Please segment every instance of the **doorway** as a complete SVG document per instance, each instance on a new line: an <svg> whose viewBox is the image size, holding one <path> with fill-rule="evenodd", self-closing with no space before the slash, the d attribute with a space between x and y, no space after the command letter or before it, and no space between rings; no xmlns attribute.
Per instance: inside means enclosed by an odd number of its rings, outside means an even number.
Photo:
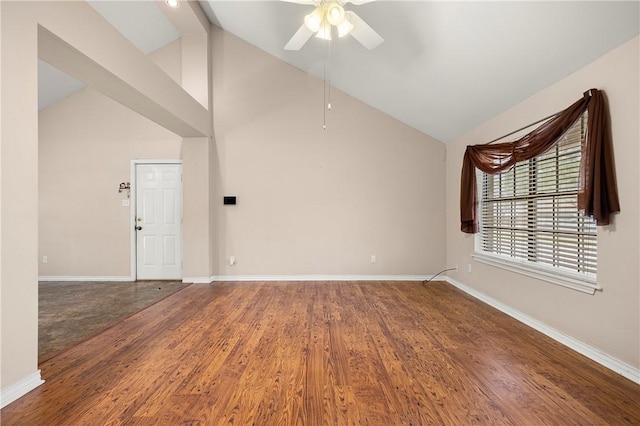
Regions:
<svg viewBox="0 0 640 426"><path fill-rule="evenodd" d="M182 163L178 161L136 161L132 161L132 181L134 182L132 194L132 243L131 256L132 276L137 280L173 280L182 279L183 271L183 250L182 227L183 218L182 205Z"/></svg>

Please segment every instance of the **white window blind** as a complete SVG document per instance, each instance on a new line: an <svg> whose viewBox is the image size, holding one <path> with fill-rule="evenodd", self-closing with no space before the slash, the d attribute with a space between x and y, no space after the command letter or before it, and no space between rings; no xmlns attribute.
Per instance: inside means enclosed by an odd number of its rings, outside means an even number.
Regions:
<svg viewBox="0 0 640 426"><path fill-rule="evenodd" d="M568 273L573 277L583 277L588 281L595 282L597 267L597 238L595 221L579 212L577 206L578 178L583 140L586 129L586 112L556 145L551 150L536 158L519 163L506 173L491 175L479 172L478 181L482 183L480 190L480 229L476 250L482 253L498 256L502 259L545 269Z"/></svg>

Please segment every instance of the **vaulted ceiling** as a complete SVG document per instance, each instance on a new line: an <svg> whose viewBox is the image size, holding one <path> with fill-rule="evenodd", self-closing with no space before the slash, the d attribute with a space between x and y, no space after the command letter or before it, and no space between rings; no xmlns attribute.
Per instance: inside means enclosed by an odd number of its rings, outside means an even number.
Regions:
<svg viewBox="0 0 640 426"><path fill-rule="evenodd" d="M326 41L313 38L299 51L286 51L282 48L303 22L304 16L313 10L313 6L279 1L233 1L201 0L202 7L214 24L311 75L322 79L324 69L328 70L332 86L443 142L448 142L573 72L640 33L640 3L635 1L536 1L488 2L426 1L377 1L357 6L349 4L345 8L353 10L386 40L371 52L350 37L334 38L329 49ZM91 1L91 5L143 51L150 52L179 37L154 1ZM44 94L53 86L78 88L79 82L54 83L46 81L53 71L41 63L40 102L42 108L56 102L56 95L45 102Z"/></svg>

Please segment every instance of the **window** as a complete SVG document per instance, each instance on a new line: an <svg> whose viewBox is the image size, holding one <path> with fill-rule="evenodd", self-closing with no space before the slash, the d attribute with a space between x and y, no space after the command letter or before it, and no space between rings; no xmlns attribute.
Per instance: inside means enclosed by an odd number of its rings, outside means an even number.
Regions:
<svg viewBox="0 0 640 426"><path fill-rule="evenodd" d="M477 172L480 191L480 231L476 240L476 259L496 264L563 285L592 293L599 287L595 286L597 266L597 238L595 221L579 212L577 206L578 180L582 148L586 127L586 111L576 123L551 150L533 159L521 162L507 172L493 175Z"/></svg>

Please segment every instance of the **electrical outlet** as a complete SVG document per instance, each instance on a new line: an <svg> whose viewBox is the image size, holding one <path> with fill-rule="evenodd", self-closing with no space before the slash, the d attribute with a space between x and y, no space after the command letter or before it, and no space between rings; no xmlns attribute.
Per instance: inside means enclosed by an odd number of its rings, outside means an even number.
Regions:
<svg viewBox="0 0 640 426"><path fill-rule="evenodd" d="M46 255L42 257L42 262L43 264L47 264L48 262L48 255L47 257Z"/></svg>
<svg viewBox="0 0 640 426"><path fill-rule="evenodd" d="M371 255L371 263L376 263L377 259L376 255Z"/></svg>
<svg viewBox="0 0 640 426"><path fill-rule="evenodd" d="M236 260L235 255L234 257L233 255L229 257L229 262L230 266L234 266L236 264Z"/></svg>

